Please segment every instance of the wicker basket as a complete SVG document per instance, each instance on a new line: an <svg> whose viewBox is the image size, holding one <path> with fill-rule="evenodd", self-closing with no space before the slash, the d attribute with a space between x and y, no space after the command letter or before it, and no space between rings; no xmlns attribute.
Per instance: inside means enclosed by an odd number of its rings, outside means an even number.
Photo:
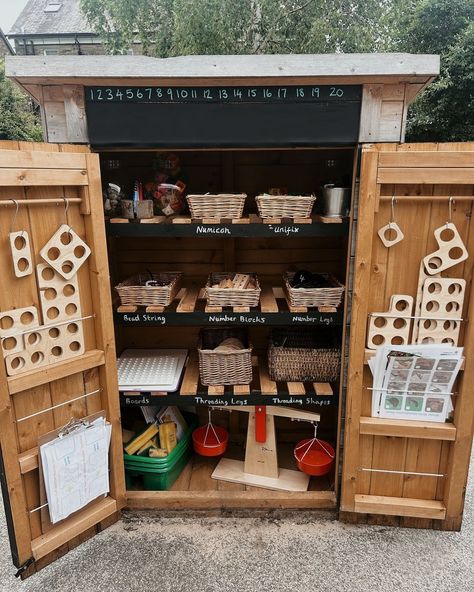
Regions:
<svg viewBox="0 0 474 592"><path fill-rule="evenodd" d="M210 274L205 289L205 296L207 300L207 304L211 306L218 306L222 307L229 306L256 307L259 303L261 290L257 275L250 272L239 272L251 276L256 284L256 288L245 289L233 288L217 288L211 287L225 279L233 279L237 273L215 272Z"/></svg>
<svg viewBox="0 0 474 592"><path fill-rule="evenodd" d="M246 194L191 194L186 197L188 203L192 218L195 219L213 218L218 219L237 219L242 217L246 198Z"/></svg>
<svg viewBox="0 0 474 592"><path fill-rule="evenodd" d="M335 277L329 274L320 274L327 280L331 287L323 288L296 288L291 286L291 282L294 276L294 272L287 272L283 275L286 294L291 305L296 307L300 306L305 307L326 306L337 307L341 304L343 295L345 288Z"/></svg>
<svg viewBox="0 0 474 592"><path fill-rule="evenodd" d="M182 273L178 272L161 272L135 275L122 282L115 287L119 295L122 305L149 306L168 306L173 300L180 288ZM161 286L146 286L146 282L152 279L167 285Z"/></svg>
<svg viewBox="0 0 474 592"><path fill-rule="evenodd" d="M248 341L247 333L244 329L236 328L221 328L217 329L202 329L200 333L200 340L198 348L201 383L206 386L213 385L234 385L249 384L252 380L252 346ZM215 351L216 347L224 340L231 337L239 339L244 345L246 349L228 352Z"/></svg>
<svg viewBox="0 0 474 592"><path fill-rule="evenodd" d="M255 198L257 203L260 218L310 218L316 196L282 196L260 195Z"/></svg>
<svg viewBox="0 0 474 592"><path fill-rule="evenodd" d="M304 382L332 382L339 380L341 357L340 346L334 347L335 341L334 336L323 330L298 328L300 329L273 329L268 352L269 372L271 379L275 381Z"/></svg>

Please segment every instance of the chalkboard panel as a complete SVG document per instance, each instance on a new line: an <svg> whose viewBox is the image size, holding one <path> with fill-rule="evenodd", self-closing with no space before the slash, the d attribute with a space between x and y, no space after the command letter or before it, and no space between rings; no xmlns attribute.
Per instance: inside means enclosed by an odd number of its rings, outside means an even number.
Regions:
<svg viewBox="0 0 474 592"><path fill-rule="evenodd" d="M108 88L102 87L86 88L86 106L90 143L95 146L129 146L174 148L185 147L193 148L206 147L212 148L227 147L299 147L321 145L355 144L358 139L361 97L361 88L356 86L326 87L278 87L242 88L242 98L226 99L234 89L226 87L214 87L210 98L204 99L206 89L196 89L196 97L191 94L192 88L173 88L173 100L162 101L156 94L156 87L148 89L118 87ZM286 93L278 98L278 89L286 88ZM221 101L218 96L224 89L226 93ZM255 91L255 96L247 97L249 90ZM161 91L167 93L167 87Z"/></svg>

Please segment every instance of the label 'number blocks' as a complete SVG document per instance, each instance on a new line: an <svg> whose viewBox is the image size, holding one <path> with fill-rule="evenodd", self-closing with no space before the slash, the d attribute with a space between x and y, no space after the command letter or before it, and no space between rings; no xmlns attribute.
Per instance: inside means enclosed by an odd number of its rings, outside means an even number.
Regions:
<svg viewBox="0 0 474 592"><path fill-rule="evenodd" d="M64 278L68 280L75 276L78 270L89 256L91 251L87 244L67 225L63 224L40 251L41 257L55 270Z"/></svg>
<svg viewBox="0 0 474 592"><path fill-rule="evenodd" d="M375 349L381 345L405 345L409 343L409 338L411 326L411 319L413 307L413 297L408 295L392 295L388 312L378 312L372 313L369 319L369 325L367 343L368 349Z"/></svg>

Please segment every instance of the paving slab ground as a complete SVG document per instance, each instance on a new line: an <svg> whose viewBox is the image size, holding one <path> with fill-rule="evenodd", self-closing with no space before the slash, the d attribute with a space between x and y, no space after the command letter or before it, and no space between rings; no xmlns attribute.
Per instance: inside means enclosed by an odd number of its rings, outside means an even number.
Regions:
<svg viewBox="0 0 474 592"><path fill-rule="evenodd" d="M85 543L42 571L23 582L14 579L3 512L0 516L0 592L199 592L461 592L474 592L474 493L471 480L466 499L466 509L462 533L345 525L337 522L334 515L309 512L275 513L269 516L225 517L159 516L146 514L126 514L123 520Z"/></svg>

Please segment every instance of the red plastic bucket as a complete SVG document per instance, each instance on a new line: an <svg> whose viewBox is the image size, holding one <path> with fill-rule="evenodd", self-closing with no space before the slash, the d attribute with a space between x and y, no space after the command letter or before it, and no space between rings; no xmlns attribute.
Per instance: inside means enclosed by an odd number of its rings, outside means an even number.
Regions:
<svg viewBox="0 0 474 592"><path fill-rule="evenodd" d="M227 430L221 427L209 423L206 425L198 428L192 433L193 446L196 453L203 456L210 457L219 456L225 453L226 449L227 449L229 436Z"/></svg>
<svg viewBox="0 0 474 592"><path fill-rule="evenodd" d="M332 446L328 442L314 438L308 438L297 443L294 450L294 454L297 464L299 470L311 476L322 476L330 472L334 463L335 452Z"/></svg>

